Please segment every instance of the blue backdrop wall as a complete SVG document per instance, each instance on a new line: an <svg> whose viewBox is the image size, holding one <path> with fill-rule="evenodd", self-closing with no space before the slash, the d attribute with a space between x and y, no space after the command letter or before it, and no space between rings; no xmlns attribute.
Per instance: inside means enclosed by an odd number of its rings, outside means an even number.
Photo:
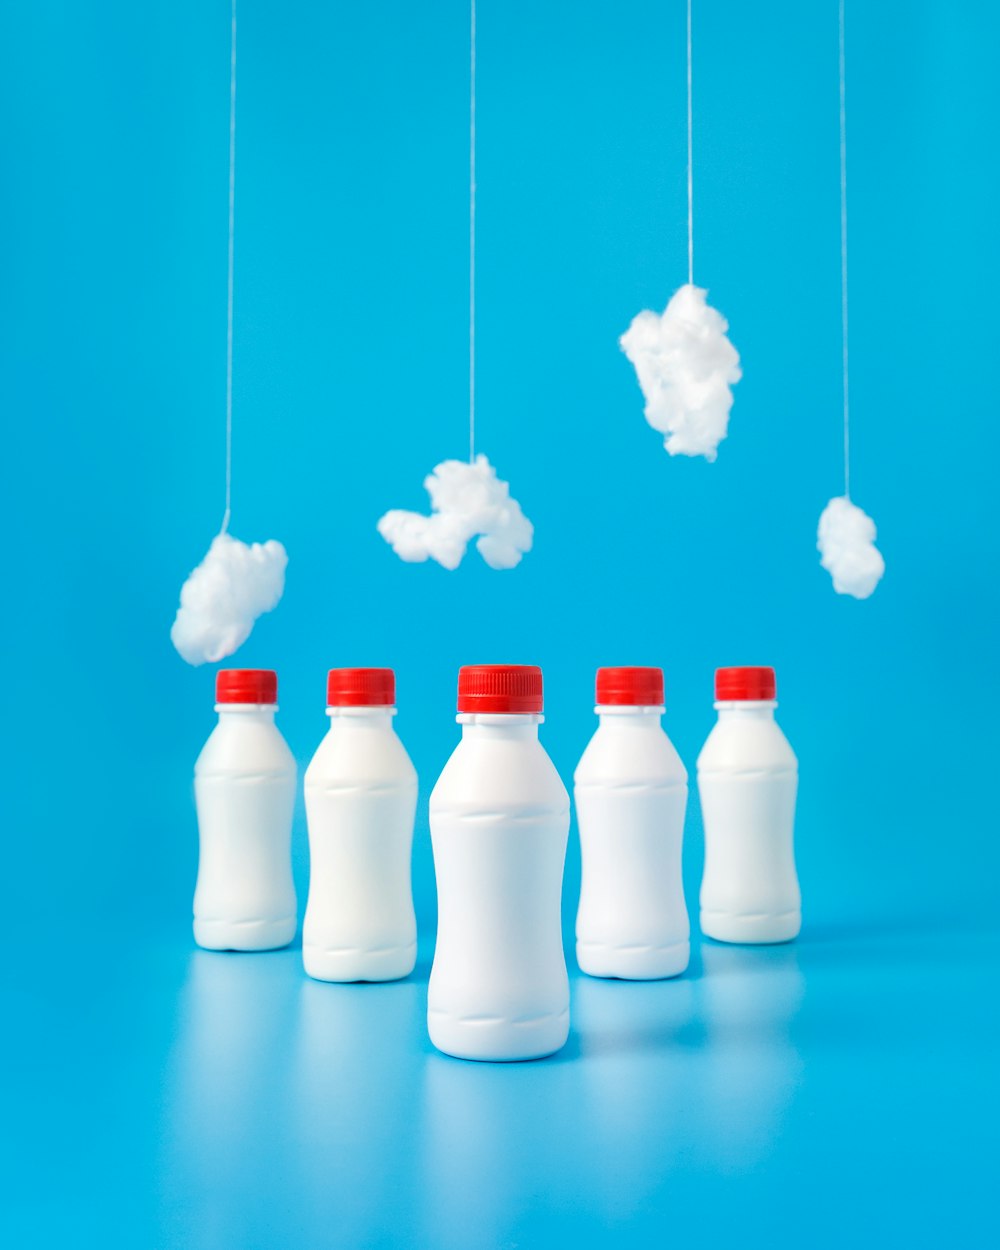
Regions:
<svg viewBox="0 0 1000 1250"><path fill-rule="evenodd" d="M667 672L668 728L690 766L711 723L711 672L716 663L774 663L779 675L782 720L802 759L801 868L813 918L865 906L964 910L990 904L997 841L985 838L997 571L990 487L998 442L985 384L995 341L995 163L986 159L997 103L982 5L859 5L849 16L849 104L854 498L876 518L889 572L868 603L836 596L814 550L815 520L829 497L841 492L836 17L832 7L706 5L696 35L696 277L727 316L746 369L717 464L668 457L643 419L636 379L615 340L640 307L660 308L685 276L683 23L669 6L484 5L479 22L479 441L537 525L536 548L515 572L490 572L473 552L457 572L399 563L373 528L387 506L424 508L423 474L466 448L467 16L463 5L311 6L276 11L247 1L240 20L233 532L247 540L280 537L290 554L286 596L233 661L280 670L283 730L304 765L324 729L324 672L334 664L392 664L399 673L400 731L418 766L425 798L454 741L455 670L463 662L539 662L546 670L549 750L567 778L592 728L591 681L599 663L661 663ZM22 882L35 882L43 843L49 891L90 922L124 912L143 925L186 926L196 847L189 773L212 722L212 671L184 666L167 638L180 585L218 526L222 504L229 27L226 5L88 6L7 6L4 51L3 327L8 611L4 615L8 713L20 784L7 796ZM415 854L421 919L433 917L432 871L425 824ZM700 852L696 821L687 848L694 877Z"/></svg>
<svg viewBox="0 0 1000 1250"><path fill-rule="evenodd" d="M719 663L772 663L778 671L781 720L802 762L798 844L807 929L898 922L922 927L995 915L998 854L994 823L997 424L991 374L996 342L996 12L984 2L850 5L848 37L854 499L876 519L888 573L868 603L836 596L814 550L817 515L841 489L836 5L698 3L695 41L696 279L728 318L746 370L717 464L668 457L643 419L641 395L616 339L641 307L661 308L686 274L683 7L663 4L480 3L478 440L536 525L536 547L514 572L490 572L473 551L458 572L401 564L374 531L386 507L424 508L423 475L467 448L467 10L464 3L276 6L240 0L233 533L247 540L280 538L290 554L286 595L234 660L280 670L280 724L303 768L325 729L323 680L330 665L391 664L398 671L399 731L421 775L422 808L454 741L455 672L462 662L540 662L546 678L545 744L567 780L591 731L593 670L602 663L662 664L667 674L667 727L690 769L712 722L712 670ZM213 722L213 671L182 664L167 637L180 586L220 523L223 482L229 11L226 3L84 4L5 4L0 33L3 490L8 895L29 997L41 962L75 975L115 939L186 944L197 854L190 769ZM433 873L425 815L414 848L417 907L425 933L434 925ZM701 864L701 833L693 801L685 855L692 902ZM571 920L579 857L571 838L565 908ZM305 832L300 805L294 834L304 898Z"/></svg>

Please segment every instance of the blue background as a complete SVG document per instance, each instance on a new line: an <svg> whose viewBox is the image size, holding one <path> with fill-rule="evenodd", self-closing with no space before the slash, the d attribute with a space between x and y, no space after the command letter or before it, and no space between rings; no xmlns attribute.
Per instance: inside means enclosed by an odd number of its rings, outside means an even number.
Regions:
<svg viewBox="0 0 1000 1250"><path fill-rule="evenodd" d="M546 674L545 744L567 780L592 730L592 674L602 662L664 665L670 733L690 768L713 720L711 682L716 664L773 663L778 670L781 721L802 762L798 852L807 922L796 946L758 950L702 945L682 981L645 986L573 978L574 1034L557 1059L500 1069L434 1055L422 1029L435 908L428 826L420 815L413 863L423 949L416 976L394 987L332 987L306 982L297 950L245 958L195 952L188 927L197 851L190 769L213 722L212 671L184 666L167 638L180 584L204 551L222 515L229 5L18 3L0 9L0 315L5 718L6 1146L2 1219L14 1245L225 1248L723 1245L995 1245L997 981L995 355L997 16L986 2L848 5L853 496L877 521L888 573L869 602L835 596L813 546L818 512L841 488L836 4L695 2L696 279L728 318L746 370L717 464L665 456L616 339L641 307L661 308L686 273L683 5L481 2L479 17L479 441L537 527L536 547L515 572L490 572L473 551L457 572L400 563L373 529L386 507L424 508L423 474L466 449L467 6L242 3L240 9L233 533L247 540L281 538L291 555L283 604L260 622L236 662L279 669L282 729L303 767L324 731L324 676L329 665L392 664L399 674L399 730L419 770L424 801L455 740L455 673L461 662L539 662ZM688 897L694 911L703 843L695 798L685 841ZM570 934L580 862L571 833L564 912ZM308 865L300 810L294 848L303 899Z"/></svg>

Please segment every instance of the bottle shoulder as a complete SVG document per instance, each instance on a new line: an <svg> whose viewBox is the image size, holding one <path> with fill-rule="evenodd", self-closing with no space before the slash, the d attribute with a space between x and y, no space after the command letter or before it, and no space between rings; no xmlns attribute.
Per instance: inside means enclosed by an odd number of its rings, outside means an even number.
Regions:
<svg viewBox="0 0 1000 1250"><path fill-rule="evenodd" d="M248 718L217 724L201 751L195 765L195 775L261 773L289 774L294 777L297 771L296 762L282 734L273 721L258 721Z"/></svg>
<svg viewBox="0 0 1000 1250"><path fill-rule="evenodd" d="M539 740L477 740L463 736L445 765L431 794L430 805L432 810L455 807L465 810L511 810L519 808L557 812L568 811L569 795L555 766Z"/></svg>
<svg viewBox="0 0 1000 1250"><path fill-rule="evenodd" d="M699 773L721 770L741 770L772 769L782 771L797 769L797 758L790 744L776 721L736 717L730 720L721 718L712 729L698 757L697 766Z"/></svg>
<svg viewBox="0 0 1000 1250"><path fill-rule="evenodd" d="M317 748L306 770L304 783L309 786L348 781L353 783L366 782L415 786L418 782L416 770L402 742L391 726L379 729L367 728L358 733L353 726L333 723Z"/></svg>
<svg viewBox="0 0 1000 1250"><path fill-rule="evenodd" d="M666 732L659 725L643 727L634 732L619 725L600 725L585 749L574 774L576 786L604 786L645 784L669 788L686 785L688 776L684 763Z"/></svg>

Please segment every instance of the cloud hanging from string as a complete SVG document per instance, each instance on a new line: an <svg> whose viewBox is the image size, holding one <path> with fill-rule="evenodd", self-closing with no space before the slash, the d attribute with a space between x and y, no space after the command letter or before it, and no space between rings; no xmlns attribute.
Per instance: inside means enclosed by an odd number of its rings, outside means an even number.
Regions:
<svg viewBox="0 0 1000 1250"><path fill-rule="evenodd" d="M470 541L478 535L476 547L487 564L494 569L512 569L532 547L533 527L510 492L509 484L499 478L485 455L478 455L473 463L451 460L439 464L423 483L431 502L431 515L401 510L390 510L378 521L377 530L402 560L409 562L421 562L432 559L447 569L454 570L461 563Z"/></svg>
<svg viewBox="0 0 1000 1250"><path fill-rule="evenodd" d="M274 608L283 595L287 554L282 544L274 540L248 545L222 532L213 541L205 558L192 572L181 589L180 604L171 632L171 640L182 658L192 665L218 661L234 653L249 636L258 617Z"/></svg>
<svg viewBox="0 0 1000 1250"><path fill-rule="evenodd" d="M635 369L645 401L645 417L652 427L665 435L664 446L670 455L704 456L709 462L716 460L718 444L726 437L733 397L731 386L741 378L738 353L727 336L728 323L720 313L706 302L707 291L689 283L679 287L661 316L647 309L636 316L619 343Z"/></svg>
<svg viewBox="0 0 1000 1250"><path fill-rule="evenodd" d="M873 519L844 496L831 499L821 515L818 528L818 549L821 554L821 566L832 574L834 588L837 593L850 595L858 599L869 598L885 572L885 561L875 545L876 527Z"/></svg>

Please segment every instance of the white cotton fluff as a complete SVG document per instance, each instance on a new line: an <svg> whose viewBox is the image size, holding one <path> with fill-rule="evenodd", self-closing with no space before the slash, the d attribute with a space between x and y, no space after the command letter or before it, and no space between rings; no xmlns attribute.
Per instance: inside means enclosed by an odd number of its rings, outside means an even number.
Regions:
<svg viewBox="0 0 1000 1250"><path fill-rule="evenodd" d="M378 521L377 530L404 562L421 562L431 558L450 571L458 567L472 538L480 534L476 546L486 563L493 569L513 568L532 547L533 527L511 495L508 483L497 478L495 470L484 455L478 455L473 463L451 460L440 463L425 480L424 485L430 496L432 511L430 516L403 510L390 510Z"/></svg>
<svg viewBox="0 0 1000 1250"><path fill-rule="evenodd" d="M258 617L274 608L283 594L287 554L282 544L274 540L249 545L221 532L213 541L205 558L194 570L182 586L178 611L171 630L171 640L182 658L192 665L218 661L234 653L248 637Z"/></svg>
<svg viewBox="0 0 1000 1250"><path fill-rule="evenodd" d="M716 460L718 444L726 437L733 397L730 385L740 380L739 354L725 335L729 325L723 316L706 302L707 291L686 283L673 295L661 317L648 309L637 315L619 343L635 369L646 402L645 417L651 426L665 435L664 445L670 455L703 455L709 462Z"/></svg>
<svg viewBox="0 0 1000 1250"><path fill-rule="evenodd" d="M831 573L835 592L861 599L869 597L884 574L885 562L875 545L876 527L872 519L846 497L837 497L830 500L820 517L818 529L818 549L821 554L821 566Z"/></svg>

